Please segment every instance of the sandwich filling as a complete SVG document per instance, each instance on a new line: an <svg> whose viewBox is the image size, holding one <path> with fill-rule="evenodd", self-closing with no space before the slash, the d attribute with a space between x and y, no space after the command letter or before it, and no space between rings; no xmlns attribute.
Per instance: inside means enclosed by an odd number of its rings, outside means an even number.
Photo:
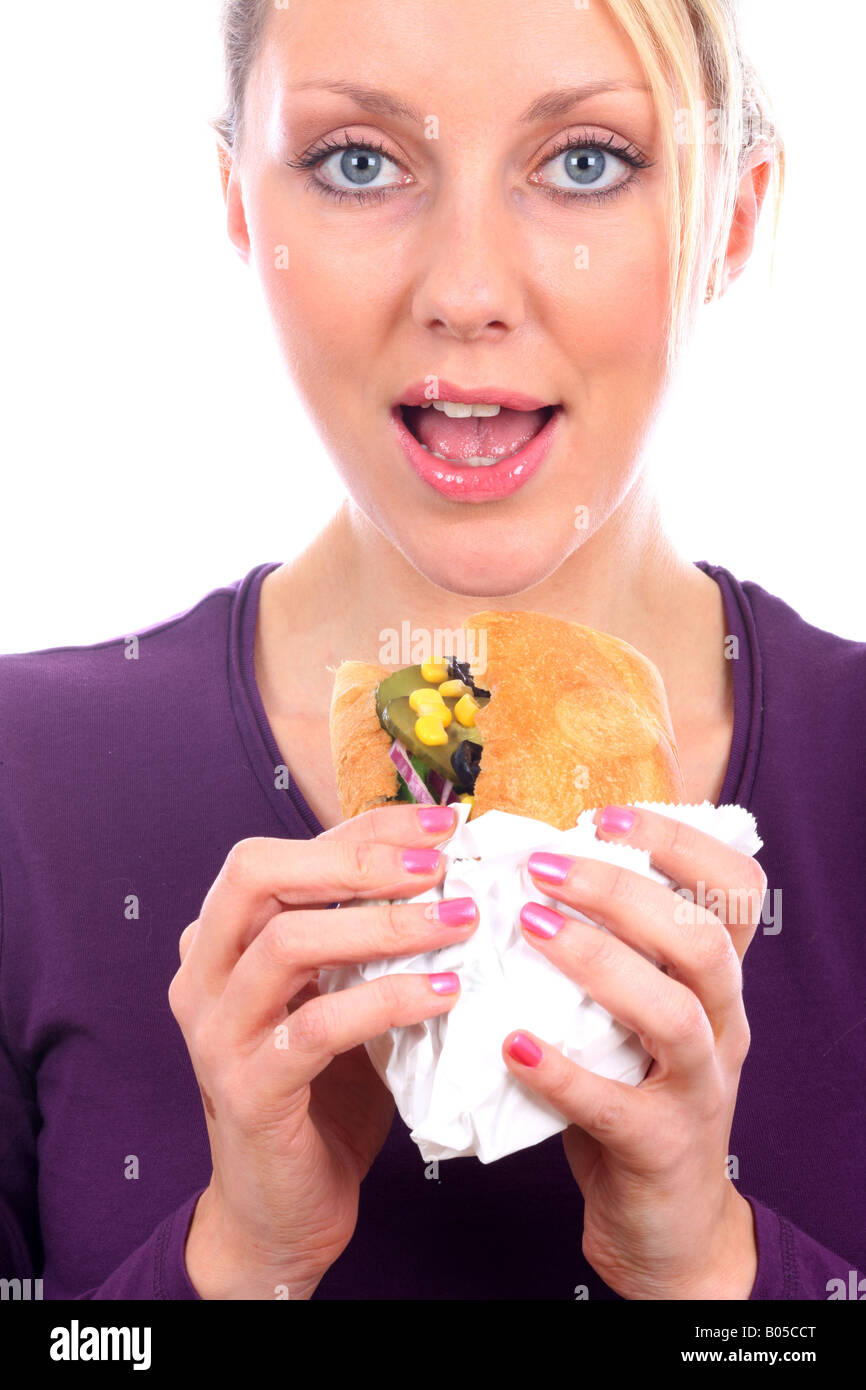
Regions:
<svg viewBox="0 0 866 1390"><path fill-rule="evenodd" d="M460 800L472 800L480 765L483 738L475 722L475 713L489 702L490 692L476 685L468 664L451 658L400 669L381 682L376 690L376 709L381 726L393 737L389 753L396 770L398 790L395 800L444 805Z"/></svg>

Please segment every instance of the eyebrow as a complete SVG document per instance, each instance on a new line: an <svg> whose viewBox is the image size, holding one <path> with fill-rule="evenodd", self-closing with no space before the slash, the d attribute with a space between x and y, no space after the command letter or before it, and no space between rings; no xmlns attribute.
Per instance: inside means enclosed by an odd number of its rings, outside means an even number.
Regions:
<svg viewBox="0 0 866 1390"><path fill-rule="evenodd" d="M389 91L344 80L326 81L316 78L293 84L291 91L298 91L314 88L349 97L356 105L374 114L387 115L422 125L426 116L415 106ZM608 92L629 91L650 92L649 85L618 80L600 79L585 85L554 89L535 99L518 119L520 124L530 124L563 116L575 106L591 97Z"/></svg>

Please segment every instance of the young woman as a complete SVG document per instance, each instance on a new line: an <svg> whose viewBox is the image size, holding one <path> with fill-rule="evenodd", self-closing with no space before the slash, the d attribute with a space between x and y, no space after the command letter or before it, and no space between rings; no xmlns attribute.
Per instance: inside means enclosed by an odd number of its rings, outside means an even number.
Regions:
<svg viewBox="0 0 866 1390"><path fill-rule="evenodd" d="M43 1276L45 1296L100 1298L824 1298L846 1295L866 1263L862 1186L866 1133L858 1079L863 1064L862 933L866 647L815 628L757 585L677 553L665 532L642 450L695 315L744 269L780 145L740 46L731 0L609 0L588 5L514 0L365 0L362 24L348 0L231 0L225 9L230 101L219 130L230 239L261 280L286 359L344 479L349 499L298 559L263 565L162 624L109 642L0 658L0 872L2 876L0 1258L6 1277ZM599 833L642 847L696 902L684 923L681 894L594 862L568 860L531 866L540 890L610 929L527 914L526 940L640 1036L654 1063L638 1088L595 1077L533 1033L502 1038L504 1064L571 1122L563 1135L494 1163L423 1163L362 1045L385 1030L461 1006L456 976L399 975L320 997L315 974L322 965L433 949L477 927L472 904L458 901L433 922L416 906L367 901L407 898L437 882L453 812L392 805L342 824L327 738L332 667L346 657L377 661L386 630L455 628L478 607L532 608L623 637L663 673L689 801L739 802L754 812L764 844L759 863L657 815L615 807L598 814ZM276 507L316 484L299 457ZM748 920L731 908L752 894Z"/></svg>

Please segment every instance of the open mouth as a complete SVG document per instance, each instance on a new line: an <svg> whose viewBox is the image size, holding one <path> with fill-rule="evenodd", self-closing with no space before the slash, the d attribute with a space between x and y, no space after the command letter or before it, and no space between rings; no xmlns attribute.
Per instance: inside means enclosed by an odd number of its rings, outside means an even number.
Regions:
<svg viewBox="0 0 866 1390"><path fill-rule="evenodd" d="M558 407L552 405L532 410L520 410L498 405L452 403L438 400L421 405L399 404L397 408L406 427L423 449L439 460L477 468L489 467L515 456L542 431Z"/></svg>

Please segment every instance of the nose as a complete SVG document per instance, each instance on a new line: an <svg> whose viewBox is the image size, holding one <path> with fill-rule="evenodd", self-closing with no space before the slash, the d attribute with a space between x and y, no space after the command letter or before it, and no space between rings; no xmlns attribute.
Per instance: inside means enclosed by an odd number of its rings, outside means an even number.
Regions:
<svg viewBox="0 0 866 1390"><path fill-rule="evenodd" d="M420 327L444 337L452 337L462 341L495 341L518 328L525 319L525 295L515 243L514 226L501 202L501 192L478 178L471 188L469 179L459 187L453 186L424 224L424 246L418 252L419 270L413 292L412 317Z"/></svg>

